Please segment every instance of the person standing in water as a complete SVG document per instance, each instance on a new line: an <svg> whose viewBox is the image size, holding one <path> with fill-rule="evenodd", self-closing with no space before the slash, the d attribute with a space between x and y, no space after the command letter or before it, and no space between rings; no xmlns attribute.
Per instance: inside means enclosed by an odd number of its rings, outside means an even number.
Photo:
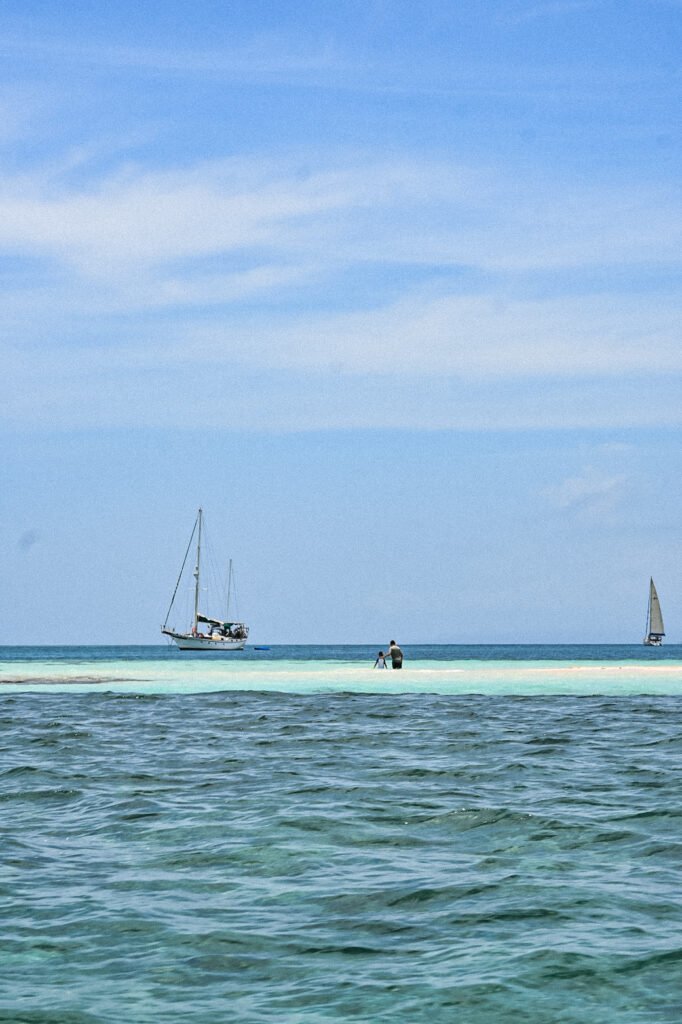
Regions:
<svg viewBox="0 0 682 1024"><path fill-rule="evenodd" d="M399 646L397 645L395 640L391 640L390 643L388 653L391 659L393 669L402 669L403 659L403 653Z"/></svg>
<svg viewBox="0 0 682 1024"><path fill-rule="evenodd" d="M384 651L379 651L375 662L373 668L386 669L387 667L385 659Z"/></svg>

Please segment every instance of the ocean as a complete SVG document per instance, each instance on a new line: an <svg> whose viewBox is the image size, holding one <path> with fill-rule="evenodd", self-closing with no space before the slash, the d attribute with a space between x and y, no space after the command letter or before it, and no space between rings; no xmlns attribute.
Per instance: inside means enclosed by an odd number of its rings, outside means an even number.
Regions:
<svg viewBox="0 0 682 1024"><path fill-rule="evenodd" d="M372 670L374 647L280 647L225 656L182 654L170 648L0 648L1 903L0 1020L6 1024L217 1024L384 1022L394 1024L665 1024L682 1018L682 646L405 647L403 672Z"/></svg>

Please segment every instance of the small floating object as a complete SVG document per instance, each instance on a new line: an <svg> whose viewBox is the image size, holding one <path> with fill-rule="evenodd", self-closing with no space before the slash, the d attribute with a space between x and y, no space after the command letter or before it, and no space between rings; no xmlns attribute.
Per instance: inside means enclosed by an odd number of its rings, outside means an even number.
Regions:
<svg viewBox="0 0 682 1024"><path fill-rule="evenodd" d="M270 650L270 646L256 646L255 645L254 650L259 651L266 651Z"/></svg>

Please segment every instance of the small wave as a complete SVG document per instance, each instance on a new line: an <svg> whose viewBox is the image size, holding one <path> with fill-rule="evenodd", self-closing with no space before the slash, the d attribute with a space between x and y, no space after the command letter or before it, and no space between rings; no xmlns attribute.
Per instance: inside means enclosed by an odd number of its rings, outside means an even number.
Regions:
<svg viewBox="0 0 682 1024"><path fill-rule="evenodd" d="M446 824L453 827L458 831L466 831L496 824L502 821L524 823L532 820L534 816L528 812L523 813L512 811L506 808L460 808L442 814L421 819L421 824Z"/></svg>
<svg viewBox="0 0 682 1024"><path fill-rule="evenodd" d="M667 806L663 807L657 807L645 810L620 814L607 819L612 822L645 822L653 820L666 820L675 821L682 818L682 808L678 808Z"/></svg>
<svg viewBox="0 0 682 1024"><path fill-rule="evenodd" d="M83 791L79 789L59 788L54 789L28 790L22 790L0 794L0 802L24 801L40 803L44 801L55 802L63 802L72 800L83 795Z"/></svg>
<svg viewBox="0 0 682 1024"><path fill-rule="evenodd" d="M458 883L453 882L443 886L432 886L412 887L387 898L385 902L387 906L392 908L409 906L429 902L441 902L451 906L453 902L475 896L480 896L500 889L500 881L486 883L474 883L470 882Z"/></svg>
<svg viewBox="0 0 682 1024"><path fill-rule="evenodd" d="M678 965L676 964L682 964L682 947L675 947L675 948L646 955L628 957L625 961L615 967L616 973L625 974L629 974L637 972L653 967Z"/></svg>
<svg viewBox="0 0 682 1024"><path fill-rule="evenodd" d="M0 776L7 777L29 774L41 773L44 770L32 765L18 765L0 772Z"/></svg>
<svg viewBox="0 0 682 1024"><path fill-rule="evenodd" d="M610 959L604 955L552 949L533 950L519 954L516 960L517 975L527 982L532 979L535 983L560 980L595 979L611 971Z"/></svg>
<svg viewBox="0 0 682 1024"><path fill-rule="evenodd" d="M14 1009L0 1009L0 1024L101 1024L101 1019L86 1012L67 1010L53 1008L48 1011Z"/></svg>

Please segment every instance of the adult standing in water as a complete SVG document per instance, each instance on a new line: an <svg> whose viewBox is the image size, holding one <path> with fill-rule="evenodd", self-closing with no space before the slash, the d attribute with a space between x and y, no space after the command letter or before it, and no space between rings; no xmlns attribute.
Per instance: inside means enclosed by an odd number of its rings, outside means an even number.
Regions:
<svg viewBox="0 0 682 1024"><path fill-rule="evenodd" d="M402 669L403 659L403 653L399 646L397 645L395 640L391 640L390 643L388 653L391 659L393 669Z"/></svg>

